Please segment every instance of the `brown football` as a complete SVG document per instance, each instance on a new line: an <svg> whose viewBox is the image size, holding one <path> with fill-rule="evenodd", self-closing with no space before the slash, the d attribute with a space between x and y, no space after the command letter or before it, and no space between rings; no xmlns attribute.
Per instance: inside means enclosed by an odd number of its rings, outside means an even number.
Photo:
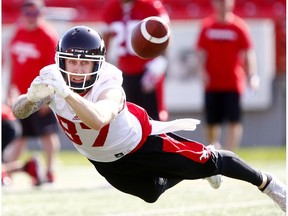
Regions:
<svg viewBox="0 0 288 216"><path fill-rule="evenodd" d="M155 16L151 16L144 19L139 22L135 27L132 32L131 40L131 44L134 51L138 56L145 59L152 58L159 56L167 47L169 42L170 36L170 29L168 23L163 19L159 17Z"/></svg>

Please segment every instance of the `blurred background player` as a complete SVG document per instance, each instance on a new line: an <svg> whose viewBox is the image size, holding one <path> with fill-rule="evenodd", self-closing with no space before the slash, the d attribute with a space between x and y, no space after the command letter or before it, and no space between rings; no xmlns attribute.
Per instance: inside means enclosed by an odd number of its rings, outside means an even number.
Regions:
<svg viewBox="0 0 288 216"><path fill-rule="evenodd" d="M169 24L169 18L166 10L161 1L157 0L112 0L107 2L103 10L102 16L103 26L102 33L106 46L109 47L112 37L114 40L115 52L109 52L109 48L107 55L108 61L117 56L115 64L123 71L123 87L127 95L127 101L133 102L145 108L152 119L159 120L168 120L168 113L165 106L163 91L164 78L167 67L167 58L163 55L153 59L143 59L136 56L131 46L131 33L136 24L143 19L150 16L158 16L164 18Z"/></svg>
<svg viewBox="0 0 288 216"><path fill-rule="evenodd" d="M22 94L26 92L32 81L39 73L39 70L45 65L54 63L54 59L55 49L57 45L58 38L58 34L54 28L44 20L43 16L44 2L40 0L24 0L21 9L21 16L18 23L16 23L16 30L9 45L11 60L11 81L8 94L8 97L14 97L15 94ZM25 148L27 142L27 138L40 138L42 144L45 152L46 160L46 181L50 183L54 182L53 165L55 157L60 145L58 134L58 126L55 118L48 105L21 122L23 132L22 137L16 140L8 153L4 155L7 162L17 160Z"/></svg>
<svg viewBox="0 0 288 216"><path fill-rule="evenodd" d="M33 157L23 164L20 160L5 162L2 155L2 168L1 181L3 186L10 185L12 181L11 176L13 173L20 172L24 172L28 174L32 178L32 182L34 186L39 186L42 182L40 170L40 164L37 158ZM19 120L15 118L12 112L11 107L4 103L2 103L2 115L1 124L2 128L1 145L2 154L7 147L16 139L20 136L22 132L21 127Z"/></svg>
<svg viewBox="0 0 288 216"><path fill-rule="evenodd" d="M200 35L197 44L198 53L200 58L199 63L201 64L203 79L205 87L205 112L207 124L207 139L208 143L213 144L216 148L220 148L221 127L224 122L228 122L226 134L223 147L229 150L235 150L239 145L241 141L243 130L241 120L241 94L244 92L246 83L246 72L248 79L248 84L252 89L257 90L259 83L256 67L256 57L252 46L252 42L248 27L244 20L234 14L233 9L235 4L234 0L211 0L215 13L207 18L203 20Z"/></svg>

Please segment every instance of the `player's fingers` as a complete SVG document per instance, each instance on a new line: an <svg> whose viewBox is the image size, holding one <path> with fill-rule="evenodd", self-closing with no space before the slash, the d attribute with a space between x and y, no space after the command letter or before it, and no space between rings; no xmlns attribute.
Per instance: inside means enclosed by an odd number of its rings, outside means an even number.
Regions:
<svg viewBox="0 0 288 216"><path fill-rule="evenodd" d="M56 82L54 80L48 79L42 79L42 83L46 85L47 86L53 87L56 86Z"/></svg>
<svg viewBox="0 0 288 216"><path fill-rule="evenodd" d="M42 81L40 77L38 75L33 81L31 84L32 85L38 85L42 83Z"/></svg>
<svg viewBox="0 0 288 216"><path fill-rule="evenodd" d="M40 75L44 74L45 73L53 73L54 70L55 72L55 66L53 65L49 65L44 67L40 70Z"/></svg>
<svg viewBox="0 0 288 216"><path fill-rule="evenodd" d="M55 80L55 76L51 73L48 71L46 71L42 73L41 72L40 76L42 80L51 79L51 80Z"/></svg>

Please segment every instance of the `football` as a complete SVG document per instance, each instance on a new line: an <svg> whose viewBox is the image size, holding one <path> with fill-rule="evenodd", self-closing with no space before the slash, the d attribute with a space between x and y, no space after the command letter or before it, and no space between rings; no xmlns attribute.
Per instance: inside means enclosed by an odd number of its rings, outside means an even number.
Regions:
<svg viewBox="0 0 288 216"><path fill-rule="evenodd" d="M168 45L170 37L170 29L168 23L163 19L159 17L155 16L151 16L144 19L139 22L132 31L131 42L132 47L135 53L140 57L146 59L153 58L158 56L165 51Z"/></svg>

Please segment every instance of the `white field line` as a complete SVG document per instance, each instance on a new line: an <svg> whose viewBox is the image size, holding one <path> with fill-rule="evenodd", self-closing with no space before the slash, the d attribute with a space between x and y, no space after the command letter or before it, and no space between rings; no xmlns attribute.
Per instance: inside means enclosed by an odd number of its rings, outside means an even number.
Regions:
<svg viewBox="0 0 288 216"><path fill-rule="evenodd" d="M174 208L167 208L150 210L131 212L120 213L110 214L104 215L107 216L155 216L159 215L164 216L162 215L177 213L177 214L182 213L201 212L206 211L207 207L207 204L199 205L198 203L197 206ZM260 206L273 204L273 201L266 201L260 200L262 201L244 202L226 203L222 205L209 203L208 211L216 210L227 209L244 208ZM276 204L274 208L277 208Z"/></svg>

